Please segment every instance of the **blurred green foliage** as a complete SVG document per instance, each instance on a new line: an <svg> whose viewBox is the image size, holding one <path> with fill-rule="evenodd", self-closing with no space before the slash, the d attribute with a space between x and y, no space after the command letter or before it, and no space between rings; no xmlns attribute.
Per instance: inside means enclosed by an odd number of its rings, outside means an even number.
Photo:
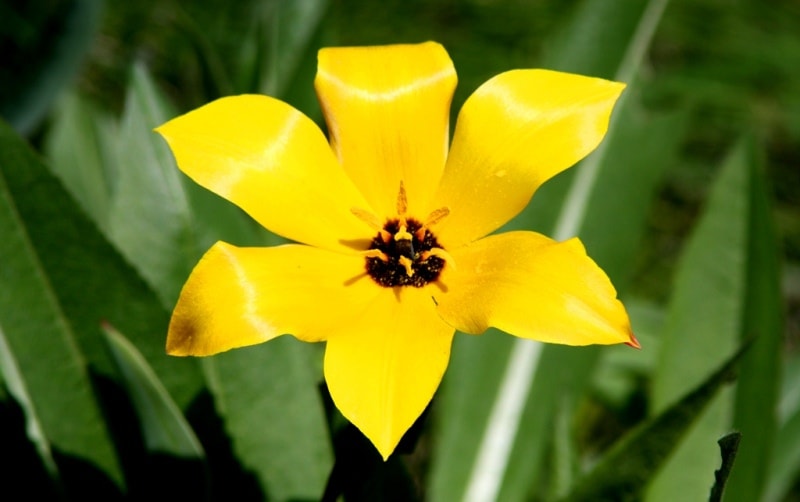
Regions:
<svg viewBox="0 0 800 502"><path fill-rule="evenodd" d="M624 80L630 83L601 152L546 185L512 226L558 234L570 199L583 209L576 228L592 256L607 270L627 304L643 349L544 347L522 410L522 420L492 493L503 500L600 499L690 500L709 493L720 461L716 439L735 428L743 432L725 500L800 500L800 169L800 5L794 0L673 0L657 17L653 36L639 37L657 0L584 0L577 2L506 0L388 0L380 3L349 0L138 1L36 0L0 3L0 114L16 131L0 123L0 424L3 488L51 498L138 498L169 495L216 500L314 500L323 493L330 472L350 472L347 500L395 497L461 500L482 474L473 471L494 401L515 344L497 331L481 337L457 336L449 371L427 419L416 426L408 446L386 464L374 461L368 445L356 471L347 471L344 454L365 447L338 415L321 387L320 348L285 339L203 360L170 359L162 351L169 311L190 268L212 242L221 238L241 245L279 243L238 209L191 183L175 169L171 155L151 129L170 117L224 95L253 92L279 96L318 121L322 117L312 88L318 47L439 40L448 49L459 75L452 122L465 98L486 79L507 69L540 66ZM739 362L739 381L720 393L719 366L748 339L754 340ZM584 195L574 191L582 172L597 172Z"/></svg>

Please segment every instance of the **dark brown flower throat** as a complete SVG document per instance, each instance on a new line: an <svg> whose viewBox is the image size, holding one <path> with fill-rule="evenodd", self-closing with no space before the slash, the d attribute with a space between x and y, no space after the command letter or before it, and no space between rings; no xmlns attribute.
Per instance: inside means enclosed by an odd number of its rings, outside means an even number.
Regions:
<svg viewBox="0 0 800 502"><path fill-rule="evenodd" d="M420 287L437 279L445 264L445 260L434 253L441 248L433 234L418 221L414 219L394 219L388 221L371 243L370 250L375 250L366 257L366 269L369 276L380 285L385 287L406 286Z"/></svg>

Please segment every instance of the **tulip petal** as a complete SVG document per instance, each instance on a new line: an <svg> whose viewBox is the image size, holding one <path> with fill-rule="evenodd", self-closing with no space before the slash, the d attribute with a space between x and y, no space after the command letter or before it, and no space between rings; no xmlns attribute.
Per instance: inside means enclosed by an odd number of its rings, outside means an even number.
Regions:
<svg viewBox="0 0 800 502"><path fill-rule="evenodd" d="M551 343L574 345L627 343L636 346L625 309L616 298L616 292L607 276L586 254L583 246L577 238L559 243L534 232L508 232L481 239L452 253L458 269L445 269L441 277L442 291L434 295L442 318L460 331L477 334L492 326L516 336Z"/></svg>
<svg viewBox="0 0 800 502"><path fill-rule="evenodd" d="M181 170L196 182L241 207L266 228L289 239L324 248L337 250L364 247L374 232L360 219L355 217L350 209L357 206L368 210L368 205L337 163L321 130L307 117L287 104L267 96L242 95L220 99L170 121L156 129L167 141Z"/></svg>
<svg viewBox="0 0 800 502"><path fill-rule="evenodd" d="M370 439L385 459L391 454L402 437L427 406L438 386L448 363L454 330L438 317L429 290L408 287L384 290L364 312L362 317L328 339L325 355L324 370L331 397L339 410Z"/></svg>
<svg viewBox="0 0 800 502"><path fill-rule="evenodd" d="M326 338L333 327L349 325L382 289L364 275L364 257L356 254L346 255L301 245L289 245L267 248L240 248L218 241L198 263L184 286L170 322L166 351L173 355L209 355L235 348L264 342L282 334L291 334L304 341L320 341Z"/></svg>
<svg viewBox="0 0 800 502"><path fill-rule="evenodd" d="M546 70L516 70L501 74L487 81L468 98L459 114L452 146L434 205L448 207L451 213L436 229L440 242L450 249L484 236L503 225L523 209L539 186L553 176L571 166L592 151L605 135L613 105L624 87L622 83Z"/></svg>
<svg viewBox="0 0 800 502"><path fill-rule="evenodd" d="M315 86L327 123L331 142L343 167L381 218L395 216L400 182L403 181L408 197L410 213L427 215L429 202L444 168L449 132L449 109L457 78L452 62L444 48L438 44L430 42L416 45L394 45L378 47L324 48L319 53Z"/></svg>

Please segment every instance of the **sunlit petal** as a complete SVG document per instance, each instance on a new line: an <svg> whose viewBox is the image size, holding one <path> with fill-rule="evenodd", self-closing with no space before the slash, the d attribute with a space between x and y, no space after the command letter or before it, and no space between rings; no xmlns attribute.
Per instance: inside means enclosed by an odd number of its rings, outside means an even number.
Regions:
<svg viewBox="0 0 800 502"><path fill-rule="evenodd" d="M372 441L384 458L390 455L403 435L427 406L439 384L449 359L450 348L454 330L439 318L429 291L425 288L403 288L398 290L384 289L381 295L377 296L356 322L339 328L337 333L328 339L325 356L325 377L333 400L339 410Z"/></svg>
<svg viewBox="0 0 800 502"><path fill-rule="evenodd" d="M370 208L337 163L323 134L309 118L285 103L267 96L243 95L220 99L170 121L156 130L167 140L181 170L198 183L238 205L269 230L293 240L330 249L343 249L360 241L361 245L370 236L371 230L349 210L354 207Z"/></svg>
<svg viewBox="0 0 800 502"><path fill-rule="evenodd" d="M539 186L553 176L571 166L594 149L605 135L612 107L625 85L600 79L544 70L515 70L498 75L484 84L466 101L459 115L452 145L441 184L434 205L449 207L450 215L437 227L437 234L445 246L455 247L483 236L500 227L523 209Z"/></svg>
<svg viewBox="0 0 800 502"><path fill-rule="evenodd" d="M324 48L318 54L318 70L315 85L326 119L332 144L342 165L380 217L394 216L400 181L404 182L409 198L409 211L421 213L429 210L428 203L438 183L445 161L448 139L449 108L456 81L456 74L449 56L441 45L430 42L416 45L396 45L376 47Z"/></svg>
<svg viewBox="0 0 800 502"><path fill-rule="evenodd" d="M167 350L172 355L209 355L238 347L260 343L283 334L291 334L304 341L324 341L332 327L347 326L361 316L362 312L382 290L367 277L363 277L364 257L337 253L301 245L290 245L268 248L239 248L219 241L211 248L197 265L184 286L173 314L168 333Z"/></svg>
<svg viewBox="0 0 800 502"><path fill-rule="evenodd" d="M441 279L444 291L435 295L442 318L459 330L469 333L480 333L491 326L516 336L546 342L572 345L634 343L627 314L607 276L587 255L579 239L573 239L559 243L534 232L510 232L481 239L452 253L459 268L446 270Z"/></svg>

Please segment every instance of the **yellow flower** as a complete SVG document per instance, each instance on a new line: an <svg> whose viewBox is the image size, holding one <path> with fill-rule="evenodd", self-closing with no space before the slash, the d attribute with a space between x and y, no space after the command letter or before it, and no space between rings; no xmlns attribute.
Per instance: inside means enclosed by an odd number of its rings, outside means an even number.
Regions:
<svg viewBox="0 0 800 502"><path fill-rule="evenodd" d="M449 140L449 108L456 81L454 66L443 47L432 42L415 45L321 49L315 86L327 123L331 143L309 118L285 103L267 96L247 95L222 98L164 124L156 130L167 140L181 170L201 185L241 207L268 230L300 243L268 248L241 248L219 241L203 257L186 282L172 316L167 342L169 354L204 356L290 334L306 342L326 341L324 373L334 404L371 440L385 459L432 398L447 366L454 330L478 335L492 326L519 337L573 345L626 343L636 346L625 310L608 278L587 255L577 238L559 243L535 232L519 231L487 236L519 213L542 183L589 154L605 135L611 110L624 84L546 70L514 70L493 77L474 92L461 109L451 144Z"/></svg>

